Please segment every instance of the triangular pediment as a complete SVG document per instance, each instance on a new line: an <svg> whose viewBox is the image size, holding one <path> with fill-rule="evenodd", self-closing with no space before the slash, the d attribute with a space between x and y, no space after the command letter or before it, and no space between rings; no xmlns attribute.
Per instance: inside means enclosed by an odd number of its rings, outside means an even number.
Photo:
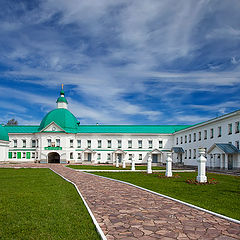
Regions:
<svg viewBox="0 0 240 240"><path fill-rule="evenodd" d="M63 129L54 122L51 122L51 123L41 130L41 132L65 132L65 130Z"/></svg>

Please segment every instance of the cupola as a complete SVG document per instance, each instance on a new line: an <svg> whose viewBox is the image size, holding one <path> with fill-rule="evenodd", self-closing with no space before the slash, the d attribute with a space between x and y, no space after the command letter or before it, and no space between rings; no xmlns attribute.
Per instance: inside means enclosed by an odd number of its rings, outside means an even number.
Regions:
<svg viewBox="0 0 240 240"><path fill-rule="evenodd" d="M67 109L68 107L68 103L66 98L65 97L64 91L63 88L63 83L62 86L62 90L60 92L60 97L58 97L57 102L56 100L58 110L60 108Z"/></svg>

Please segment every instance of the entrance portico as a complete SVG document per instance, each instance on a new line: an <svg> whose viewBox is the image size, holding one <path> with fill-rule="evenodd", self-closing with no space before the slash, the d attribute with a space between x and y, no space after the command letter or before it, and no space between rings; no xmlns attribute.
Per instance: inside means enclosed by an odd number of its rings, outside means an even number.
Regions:
<svg viewBox="0 0 240 240"><path fill-rule="evenodd" d="M152 163L153 165L157 165L158 163L162 163L162 153L163 155L162 151L161 151L158 149L154 149L148 153L151 155L152 159Z"/></svg>
<svg viewBox="0 0 240 240"><path fill-rule="evenodd" d="M94 161L94 157L96 152L91 149L88 148L86 149L82 152L82 161L91 163L92 162Z"/></svg>
<svg viewBox="0 0 240 240"><path fill-rule="evenodd" d="M60 155L56 152L50 152L48 155L48 163L60 163Z"/></svg>
<svg viewBox="0 0 240 240"><path fill-rule="evenodd" d="M114 162L115 164L117 160L119 165L121 163L122 163L126 154L126 152L122 151L124 150L118 149L112 153L113 164Z"/></svg>

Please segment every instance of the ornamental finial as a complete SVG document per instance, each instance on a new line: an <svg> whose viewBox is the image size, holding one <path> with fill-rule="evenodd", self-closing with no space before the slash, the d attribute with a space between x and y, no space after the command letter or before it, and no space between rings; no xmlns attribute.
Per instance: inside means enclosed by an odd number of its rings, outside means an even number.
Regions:
<svg viewBox="0 0 240 240"><path fill-rule="evenodd" d="M63 85L62 83L62 91L63 89L64 83Z"/></svg>

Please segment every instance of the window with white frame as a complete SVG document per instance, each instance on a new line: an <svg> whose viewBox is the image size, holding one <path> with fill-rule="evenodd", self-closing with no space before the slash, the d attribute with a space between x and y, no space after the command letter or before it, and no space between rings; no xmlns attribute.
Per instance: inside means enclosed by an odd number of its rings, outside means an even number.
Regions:
<svg viewBox="0 0 240 240"><path fill-rule="evenodd" d="M70 159L73 159L73 152L70 152Z"/></svg>
<svg viewBox="0 0 240 240"><path fill-rule="evenodd" d="M101 158L101 154L99 152L97 155L97 160L100 160Z"/></svg>
<svg viewBox="0 0 240 240"><path fill-rule="evenodd" d="M149 142L149 148L152 148L153 146L153 141L151 140L147 141Z"/></svg>
<svg viewBox="0 0 240 240"><path fill-rule="evenodd" d="M201 132L199 132L198 136L199 134L199 136L198 140L201 141Z"/></svg>
<svg viewBox="0 0 240 240"><path fill-rule="evenodd" d="M108 148L111 148L112 142L111 140L106 141L108 142Z"/></svg>
<svg viewBox="0 0 240 240"><path fill-rule="evenodd" d="M139 160L142 160L142 154L139 154Z"/></svg>
<svg viewBox="0 0 240 240"><path fill-rule="evenodd" d="M39 140L37 138L36 142L36 146L38 149L39 145Z"/></svg>
<svg viewBox="0 0 240 240"><path fill-rule="evenodd" d="M118 148L122 148L122 140L118 140Z"/></svg>
<svg viewBox="0 0 240 240"><path fill-rule="evenodd" d="M36 146L36 140L32 140L32 148L35 148Z"/></svg>
<svg viewBox="0 0 240 240"><path fill-rule="evenodd" d="M176 138L176 145L178 145L178 138Z"/></svg>
<svg viewBox="0 0 240 240"><path fill-rule="evenodd" d="M240 126L240 122L238 121L236 122L235 123L235 133L239 133Z"/></svg>
<svg viewBox="0 0 240 240"><path fill-rule="evenodd" d="M210 130L210 138L213 138L214 136L214 129L212 127Z"/></svg>
<svg viewBox="0 0 240 240"><path fill-rule="evenodd" d="M132 161L132 154L129 154L129 160Z"/></svg>
<svg viewBox="0 0 240 240"><path fill-rule="evenodd" d="M36 152L36 159L38 159L38 152Z"/></svg>
<svg viewBox="0 0 240 240"><path fill-rule="evenodd" d="M239 141L235 141L235 145L238 150L239 150Z"/></svg>
<svg viewBox="0 0 240 240"><path fill-rule="evenodd" d="M81 159L81 153L78 153L78 159Z"/></svg>
<svg viewBox="0 0 240 240"><path fill-rule="evenodd" d="M90 148L91 148L91 140L87 140L87 147Z"/></svg>
<svg viewBox="0 0 240 240"><path fill-rule="evenodd" d="M102 141L100 140L98 140L98 148L101 148L102 146Z"/></svg>
<svg viewBox="0 0 240 240"><path fill-rule="evenodd" d="M228 124L228 133L229 135L232 134L232 124Z"/></svg>
<svg viewBox="0 0 240 240"><path fill-rule="evenodd" d="M191 143L191 134L189 134L189 143Z"/></svg>
<svg viewBox="0 0 240 240"><path fill-rule="evenodd" d="M185 143L187 143L187 135L185 135Z"/></svg>
<svg viewBox="0 0 240 240"><path fill-rule="evenodd" d="M70 139L70 148L73 148L73 139Z"/></svg>
<svg viewBox="0 0 240 240"><path fill-rule="evenodd" d="M138 148L142 148L142 140L138 140Z"/></svg>
<svg viewBox="0 0 240 240"><path fill-rule="evenodd" d="M107 160L111 160L111 154L109 152L107 155Z"/></svg>
<svg viewBox="0 0 240 240"><path fill-rule="evenodd" d="M22 144L23 148L26 148L26 140L24 138L22 141L23 146Z"/></svg>
<svg viewBox="0 0 240 240"><path fill-rule="evenodd" d="M60 147L60 139L56 139L56 147Z"/></svg>
<svg viewBox="0 0 240 240"><path fill-rule="evenodd" d="M13 140L14 146L16 149L17 145L17 140Z"/></svg>
<svg viewBox="0 0 240 240"><path fill-rule="evenodd" d="M196 149L193 149L193 158L196 159Z"/></svg>
<svg viewBox="0 0 240 240"><path fill-rule="evenodd" d="M193 141L196 142L196 133L194 133L193 136L194 140L193 138Z"/></svg>
<svg viewBox="0 0 240 240"><path fill-rule="evenodd" d="M47 139L48 145L48 147L51 147L51 139Z"/></svg>
<svg viewBox="0 0 240 240"><path fill-rule="evenodd" d="M16 152L13 152L13 158L16 158Z"/></svg>
<svg viewBox="0 0 240 240"><path fill-rule="evenodd" d="M132 148L132 140L128 140L128 148Z"/></svg>
<svg viewBox="0 0 240 240"><path fill-rule="evenodd" d="M26 158L26 152L23 152L22 158Z"/></svg>
<svg viewBox="0 0 240 240"><path fill-rule="evenodd" d="M191 159L191 149L189 149L189 159Z"/></svg>
<svg viewBox="0 0 240 240"><path fill-rule="evenodd" d="M32 152L32 158L35 158L35 152Z"/></svg>
<svg viewBox="0 0 240 240"><path fill-rule="evenodd" d="M218 128L218 137L221 137L222 133L222 130L220 125Z"/></svg>
<svg viewBox="0 0 240 240"><path fill-rule="evenodd" d="M187 159L187 150L185 150L185 159Z"/></svg>
<svg viewBox="0 0 240 240"><path fill-rule="evenodd" d="M183 143L183 137L181 135L180 142L182 145Z"/></svg>
<svg viewBox="0 0 240 240"><path fill-rule="evenodd" d="M77 148L81 148L81 140L79 138L77 141Z"/></svg>
<svg viewBox="0 0 240 240"><path fill-rule="evenodd" d="M159 140L159 148L163 148L163 141L161 140Z"/></svg>
<svg viewBox="0 0 240 240"><path fill-rule="evenodd" d="M208 139L207 138L207 130L204 130L204 140Z"/></svg>

